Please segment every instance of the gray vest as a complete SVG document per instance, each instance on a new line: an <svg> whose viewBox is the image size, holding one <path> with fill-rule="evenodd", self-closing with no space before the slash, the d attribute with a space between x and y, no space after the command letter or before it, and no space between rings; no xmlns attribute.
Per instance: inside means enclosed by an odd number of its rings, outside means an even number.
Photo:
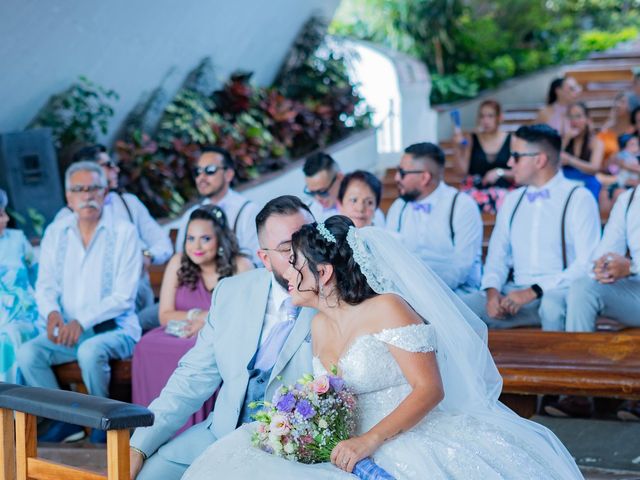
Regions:
<svg viewBox="0 0 640 480"><path fill-rule="evenodd" d="M261 409L262 407L252 409L248 406L251 402L264 400L264 397L268 382L271 375L272 368L267 371L263 371L258 369L249 369L249 380L244 402L239 416L238 427L244 423L248 423L254 420L251 416Z"/></svg>

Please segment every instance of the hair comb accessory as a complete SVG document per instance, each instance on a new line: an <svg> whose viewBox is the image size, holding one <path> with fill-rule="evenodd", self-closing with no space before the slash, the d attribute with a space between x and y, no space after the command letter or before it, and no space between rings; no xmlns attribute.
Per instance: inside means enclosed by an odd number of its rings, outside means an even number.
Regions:
<svg viewBox="0 0 640 480"><path fill-rule="evenodd" d="M328 230L324 224L324 223L321 222L317 224L317 230L323 238L327 241L331 243L337 243L337 241L334 235Z"/></svg>

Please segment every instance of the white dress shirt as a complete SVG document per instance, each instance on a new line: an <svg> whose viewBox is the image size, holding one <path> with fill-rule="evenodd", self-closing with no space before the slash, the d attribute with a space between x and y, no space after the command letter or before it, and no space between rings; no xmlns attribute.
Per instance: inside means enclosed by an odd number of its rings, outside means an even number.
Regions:
<svg viewBox="0 0 640 480"><path fill-rule="evenodd" d="M630 252L635 272L640 268L640 189L637 190L630 206L629 201L633 190L629 189L618 197L611 211L601 240L594 252L593 261L608 253L612 252L625 256L628 247ZM592 265L587 266L590 274Z"/></svg>
<svg viewBox="0 0 640 480"><path fill-rule="evenodd" d="M85 330L110 319L115 319L118 327L136 341L141 337L141 329L135 311L135 299L142 268L142 257L140 253L140 246L135 227L130 223L114 216L111 209L105 209L89 244L85 249L82 242L75 215L69 215L53 223L46 229L41 245L41 253L38 277L36 284L36 299L40 315L46 320L51 311L59 311L65 321L77 320Z"/></svg>
<svg viewBox="0 0 640 480"><path fill-rule="evenodd" d="M509 193L497 215L496 222L490 241L481 289L494 288L502 290L512 266L514 270L514 284L522 286L537 284L544 290L567 287L572 280L583 274L600 239L600 219L598 207L592 194L583 187L579 187L570 199L565 218L565 231L567 268L563 270L561 228L563 211L570 192L577 184L567 179L559 172L541 188L523 187ZM511 228L509 223L515 207L526 188L526 192L515 214ZM548 198L538 197L531 202L527 194L536 195L547 191Z"/></svg>
<svg viewBox="0 0 640 480"><path fill-rule="evenodd" d="M319 202L313 200L307 204L317 222L323 222L330 217L334 215L339 215L341 214L338 209L337 204L328 208L323 207ZM383 212L379 208L376 209L372 223L373 225L381 228L385 228L385 217Z"/></svg>
<svg viewBox="0 0 640 480"><path fill-rule="evenodd" d="M153 218L146 207L135 195L128 193L123 193L121 197L118 193L111 191L106 196L103 210L112 209L117 218L128 221L132 221L136 228L143 250L148 250L153 258L153 264L163 264L167 262L173 253L173 248L170 237L165 231ZM57 214L54 221L65 217L72 216L72 212L68 207L64 207Z"/></svg>
<svg viewBox="0 0 640 480"><path fill-rule="evenodd" d="M454 242L451 237L450 218L453 200L458 190L442 182L431 194L417 202L406 202L400 198L394 201L387 214L387 230L398 233L406 246L425 264L432 268L451 289L462 287L474 289L479 288L481 274L482 222L478 206L469 195L462 193L458 195L453 214L453 222Z"/></svg>
<svg viewBox="0 0 640 480"><path fill-rule="evenodd" d="M285 305L285 300L290 297L288 293L275 279L272 273L271 276L271 285L263 325L260 341L260 345L261 347L277 323L283 322L288 320L287 312L287 308Z"/></svg>
<svg viewBox="0 0 640 480"><path fill-rule="evenodd" d="M256 264L260 264L257 254L259 247L255 219L259 210L257 205L240 194L229 188L227 193L217 205L224 211L227 217L229 228L233 231L236 224L235 234L238 240L239 246L243 253L250 256L251 260ZM199 203L193 206L183 214L180 220L179 228L176 240L176 251L182 253L189 217L194 210L201 206L212 204L209 198L206 198ZM242 208L248 200L250 202L243 208Z"/></svg>

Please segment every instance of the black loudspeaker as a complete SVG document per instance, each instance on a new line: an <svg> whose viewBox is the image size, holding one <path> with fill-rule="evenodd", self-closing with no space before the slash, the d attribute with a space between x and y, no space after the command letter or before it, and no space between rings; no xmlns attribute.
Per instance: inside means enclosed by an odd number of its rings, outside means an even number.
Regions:
<svg viewBox="0 0 640 480"><path fill-rule="evenodd" d="M23 229L28 238L40 237L45 226L49 224L63 204L63 193L57 164L57 160L50 129L42 128L0 135L0 187L7 192L9 199L8 211L16 220L16 227Z"/></svg>

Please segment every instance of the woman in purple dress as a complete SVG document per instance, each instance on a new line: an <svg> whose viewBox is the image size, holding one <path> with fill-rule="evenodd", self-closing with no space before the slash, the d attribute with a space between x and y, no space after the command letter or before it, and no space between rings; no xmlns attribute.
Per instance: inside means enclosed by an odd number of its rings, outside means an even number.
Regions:
<svg viewBox="0 0 640 480"><path fill-rule="evenodd" d="M219 281L226 277L252 269L253 265L249 259L241 254L236 237L229 228L225 213L217 206L207 206L194 210L190 216L182 253L175 254L168 263L164 274L160 295L159 318L161 326L144 335L133 353L132 402L146 406L156 398L177 366L179 360L196 342L197 334L206 321L211 301L212 292ZM209 399L183 428L203 420L213 407L213 399Z"/></svg>

